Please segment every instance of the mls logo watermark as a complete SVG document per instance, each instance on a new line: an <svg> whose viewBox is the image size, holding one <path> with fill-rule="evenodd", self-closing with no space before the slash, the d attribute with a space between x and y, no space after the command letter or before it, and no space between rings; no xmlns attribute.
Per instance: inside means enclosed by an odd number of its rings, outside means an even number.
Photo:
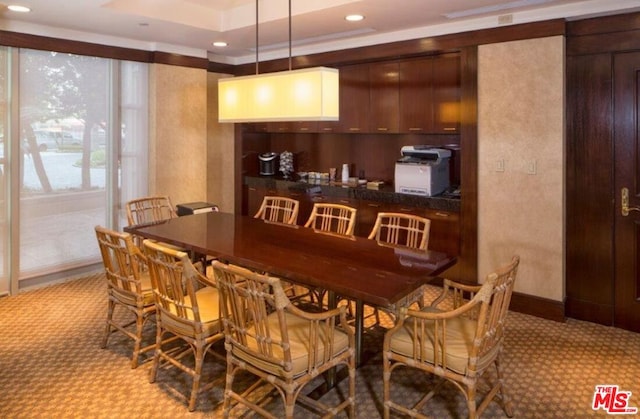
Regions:
<svg viewBox="0 0 640 419"><path fill-rule="evenodd" d="M615 414L619 415L634 414L638 413L638 408L629 406L632 393L629 391L620 391L618 385L596 385L593 399L592 408L595 411L601 409L605 410L608 414Z"/></svg>

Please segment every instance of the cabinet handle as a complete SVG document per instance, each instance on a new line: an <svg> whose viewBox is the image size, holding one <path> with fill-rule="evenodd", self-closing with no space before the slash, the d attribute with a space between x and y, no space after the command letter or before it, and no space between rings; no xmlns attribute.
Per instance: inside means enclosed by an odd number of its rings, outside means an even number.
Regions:
<svg viewBox="0 0 640 419"><path fill-rule="evenodd" d="M366 204L370 207L378 208L381 206L378 204L370 203Z"/></svg>
<svg viewBox="0 0 640 419"><path fill-rule="evenodd" d="M348 204L351 202L347 200L339 200L340 203L344 204Z"/></svg>
<svg viewBox="0 0 640 419"><path fill-rule="evenodd" d="M388 128L384 127L378 127L377 130L380 131L388 131Z"/></svg>
<svg viewBox="0 0 640 419"><path fill-rule="evenodd" d="M412 208L400 208L399 211L405 212L409 212L412 211Z"/></svg>
<svg viewBox="0 0 640 419"><path fill-rule="evenodd" d="M440 212L436 212L435 215L438 216L445 217L449 217L449 214Z"/></svg>
<svg viewBox="0 0 640 419"><path fill-rule="evenodd" d="M349 131L360 131L360 128L356 127L353 127L349 128Z"/></svg>
<svg viewBox="0 0 640 419"><path fill-rule="evenodd" d="M458 129L455 127L444 127L443 130L446 131L455 131Z"/></svg>
<svg viewBox="0 0 640 419"><path fill-rule="evenodd" d="M255 192L256 190L256 188L250 187L249 186L248 190L251 191Z"/></svg>
<svg viewBox="0 0 640 419"><path fill-rule="evenodd" d="M300 131L307 131L310 129L306 127L302 127L301 126Z"/></svg>
<svg viewBox="0 0 640 419"><path fill-rule="evenodd" d="M322 131L333 131L333 128L328 127L326 127L322 129L324 130Z"/></svg>
<svg viewBox="0 0 640 419"><path fill-rule="evenodd" d="M422 128L418 127L411 127L410 126L409 131L422 131Z"/></svg>

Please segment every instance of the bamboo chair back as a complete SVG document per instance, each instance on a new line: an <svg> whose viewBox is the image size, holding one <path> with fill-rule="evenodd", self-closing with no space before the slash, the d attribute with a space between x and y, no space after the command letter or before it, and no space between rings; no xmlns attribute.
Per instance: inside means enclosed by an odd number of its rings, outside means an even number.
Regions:
<svg viewBox="0 0 640 419"><path fill-rule="evenodd" d="M156 349L149 381L154 382L158 372L161 359L191 375L193 379L188 406L189 411L194 411L199 390L204 359L212 345L223 338L219 306L219 296L214 282L208 279L197 270L186 253L150 240L144 240L143 245L148 262L157 311L157 320ZM195 366L181 361L186 351L176 351L176 347L170 346L166 350L164 344L176 339L180 339L186 342L195 359ZM163 338L168 333L168 338Z"/></svg>
<svg viewBox="0 0 640 419"><path fill-rule="evenodd" d="M432 397L435 390L430 391L418 404L411 409L390 400L390 382L391 372L400 365L421 369L450 381L466 396L470 419L478 417L494 397L500 394L507 415L512 416L512 405L505 388L500 365L500 359L505 332L506 318L520 260L519 256L514 256L510 263L487 276L483 286L470 286L445 280L442 294L427 308L421 311L410 310L405 307L400 308L397 325L386 333L383 348L384 392L385 419L389 417L390 408L414 417L426 417L418 412L424 403ZM489 391L477 408L476 395L478 381L492 364L496 369L496 376Z"/></svg>
<svg viewBox="0 0 640 419"><path fill-rule="evenodd" d="M260 218L266 221L293 225L297 223L299 207L299 201L288 197L270 196L265 196L259 209L253 218Z"/></svg>
<svg viewBox="0 0 640 419"><path fill-rule="evenodd" d="M144 303L143 291L142 276L146 271L146 259L138 247L134 245L132 237L129 233L121 233L96 225L95 231L104 267L109 289L119 300L128 305L137 306ZM148 282L146 289L150 290Z"/></svg>
<svg viewBox="0 0 640 419"><path fill-rule="evenodd" d="M228 418L231 400L242 403L266 417L274 418L271 414L245 397L253 388L242 394L236 393L232 387L234 375L239 370L246 370L277 388L285 404L285 418L292 418L296 399L302 398L321 411L333 414L347 408L351 418L354 414L355 382L354 333L347 324L344 307L321 313L307 313L294 306L284 292L279 279L256 273L243 268L214 261L212 265L219 291L227 354L227 387L225 391L224 414ZM301 388L320 374L341 364L349 368L349 396L336 406L331 407L302 395Z"/></svg>
<svg viewBox="0 0 640 419"><path fill-rule="evenodd" d="M134 344L131 367L137 368L140 354L154 348L155 344L142 347L143 329L146 322L155 312L155 306L145 257L137 246L133 242L132 236L127 233L122 233L100 226L95 226L95 231L105 271L105 276L107 280L108 308L105 334L102 343L102 348L106 347L110 336L113 331L119 331L133 340ZM135 317L135 331L130 331L127 324L123 324L114 320L114 311L117 306L123 307L133 313Z"/></svg>
<svg viewBox="0 0 640 419"><path fill-rule="evenodd" d="M175 327L177 331L183 333L189 329L198 329L201 322L200 313L196 292L199 288L197 278L201 276L191 262L187 253L171 248L150 240L144 240L145 253L148 259L151 281L155 296L157 308L167 317L166 327Z"/></svg>
<svg viewBox="0 0 640 419"><path fill-rule="evenodd" d="M169 197L167 196L149 196L128 201L126 205L127 217L128 225L131 226L153 222L155 222L177 217L176 211Z"/></svg>
<svg viewBox="0 0 640 419"><path fill-rule="evenodd" d="M380 244L395 247L402 247L420 250L427 250L428 245L431 221L426 218L411 214L399 213L390 213L382 212L377 215L375 224L368 238L374 239Z"/></svg>
<svg viewBox="0 0 640 419"><path fill-rule="evenodd" d="M315 203L309 218L304 227L310 227L317 231L342 236L354 236L357 209L346 205L326 203Z"/></svg>

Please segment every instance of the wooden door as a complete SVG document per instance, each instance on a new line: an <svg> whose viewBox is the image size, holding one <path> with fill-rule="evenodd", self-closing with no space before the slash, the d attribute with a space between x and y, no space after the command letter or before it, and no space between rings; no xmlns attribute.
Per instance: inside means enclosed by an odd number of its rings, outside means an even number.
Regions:
<svg viewBox="0 0 640 419"><path fill-rule="evenodd" d="M638 125L640 113L640 52L634 52L614 55L614 164L616 205L614 249L615 257L614 325L626 329L640 332L640 166L640 129ZM628 202L623 196L628 191ZM631 211L625 210L626 203Z"/></svg>

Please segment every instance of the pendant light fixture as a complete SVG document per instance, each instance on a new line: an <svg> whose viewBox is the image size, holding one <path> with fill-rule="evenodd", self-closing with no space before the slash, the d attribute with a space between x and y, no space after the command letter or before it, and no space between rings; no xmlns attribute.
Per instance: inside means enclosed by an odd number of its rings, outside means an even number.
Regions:
<svg viewBox="0 0 640 419"><path fill-rule="evenodd" d="M279 121L337 121L339 117L339 73L336 68L318 67L292 70L291 0L289 0L289 71L259 74L258 38L258 0L256 0L256 75L219 79L218 84L219 122L256 122Z"/></svg>

